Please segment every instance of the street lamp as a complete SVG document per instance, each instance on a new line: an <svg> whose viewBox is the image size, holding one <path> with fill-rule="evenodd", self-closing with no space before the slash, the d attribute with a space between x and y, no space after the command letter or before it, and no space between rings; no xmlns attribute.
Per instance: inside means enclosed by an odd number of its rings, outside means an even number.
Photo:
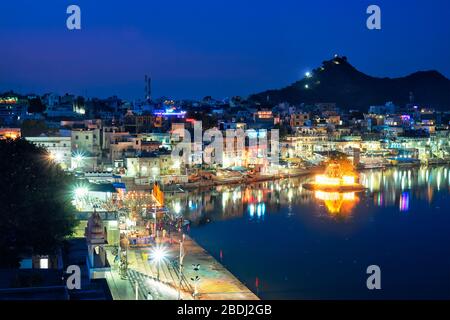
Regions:
<svg viewBox="0 0 450 320"><path fill-rule="evenodd" d="M181 300L181 292L183 273L183 263L185 255L184 247L185 235L186 234L182 234L181 240L179 241L180 245L179 258L179 285L178 296L178 300Z"/></svg>
<svg viewBox="0 0 450 320"><path fill-rule="evenodd" d="M83 161L83 156L81 154L77 154L75 157L75 159L78 163L79 162Z"/></svg>
<svg viewBox="0 0 450 320"><path fill-rule="evenodd" d="M59 152L51 151L53 152L49 152L47 156L48 160L51 162L59 163L62 162L63 158L61 153Z"/></svg>
<svg viewBox="0 0 450 320"><path fill-rule="evenodd" d="M157 268L157 279L159 282L160 278L160 264L166 260L167 258L167 251L165 247L163 246L157 246L151 250L151 258L152 262L156 264Z"/></svg>
<svg viewBox="0 0 450 320"><path fill-rule="evenodd" d="M194 292L193 294L194 300L198 294L198 284L200 280L200 278L197 274L194 278L190 278L192 279L190 280L194 282ZM200 264L192 264L193 269L196 273L197 272L200 270Z"/></svg>
<svg viewBox="0 0 450 320"><path fill-rule="evenodd" d="M75 195L78 199L79 198L86 196L88 192L88 188L86 187L77 187L75 190Z"/></svg>
<svg viewBox="0 0 450 320"><path fill-rule="evenodd" d="M194 300L198 294L198 282L200 281L200 277L198 276L193 277L195 278L191 278L191 281L195 282L194 283L194 292L193 294Z"/></svg>
<svg viewBox="0 0 450 320"><path fill-rule="evenodd" d="M59 152L55 152L54 155L54 160L57 162L61 162L63 157L62 158L62 154Z"/></svg>
<svg viewBox="0 0 450 320"><path fill-rule="evenodd" d="M82 154L77 152L74 156L75 164L74 168L77 169L83 166L83 162L85 159L85 158Z"/></svg>
<svg viewBox="0 0 450 320"><path fill-rule="evenodd" d="M74 195L73 202L77 209L81 211L84 205L88 203L88 197L89 189L87 188L88 187L83 185L79 185L75 187L74 191Z"/></svg>

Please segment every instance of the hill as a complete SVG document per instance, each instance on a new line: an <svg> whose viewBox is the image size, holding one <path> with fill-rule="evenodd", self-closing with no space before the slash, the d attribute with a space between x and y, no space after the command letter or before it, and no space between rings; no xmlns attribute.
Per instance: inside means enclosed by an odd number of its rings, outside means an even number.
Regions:
<svg viewBox="0 0 450 320"><path fill-rule="evenodd" d="M411 92L414 97L414 103L420 106L433 107L440 110L450 110L450 80L437 71L420 71L404 77L396 78L378 78L367 75L359 71L348 62L346 57L336 57L331 60L324 61L322 66L312 71L309 75L285 88L274 90L269 90L249 96L249 99L256 102L274 104L285 102L293 104L305 103L309 104L321 102L335 102L339 107L365 110L372 105L382 105L391 100L397 105L402 106L410 102Z"/></svg>

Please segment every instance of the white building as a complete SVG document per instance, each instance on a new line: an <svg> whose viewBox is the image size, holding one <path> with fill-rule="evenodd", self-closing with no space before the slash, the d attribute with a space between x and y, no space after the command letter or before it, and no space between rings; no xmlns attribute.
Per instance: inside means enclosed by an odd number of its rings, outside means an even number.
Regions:
<svg viewBox="0 0 450 320"><path fill-rule="evenodd" d="M86 154L93 157L96 157L100 155L101 148L100 129L72 129L71 138L72 136L72 147L74 152L80 154Z"/></svg>
<svg viewBox="0 0 450 320"><path fill-rule="evenodd" d="M27 137L25 139L38 146L43 147L50 153L52 159L57 162L60 163L63 169L69 169L71 166L71 152L72 148L70 136L50 136L43 135L36 137Z"/></svg>

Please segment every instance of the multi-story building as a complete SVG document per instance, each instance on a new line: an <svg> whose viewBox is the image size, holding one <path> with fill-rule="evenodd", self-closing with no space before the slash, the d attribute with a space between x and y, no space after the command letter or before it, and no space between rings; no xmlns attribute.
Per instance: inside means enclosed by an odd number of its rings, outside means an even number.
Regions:
<svg viewBox="0 0 450 320"><path fill-rule="evenodd" d="M290 126L294 128L302 127L306 125L310 120L310 114L308 113L295 113L290 115Z"/></svg>
<svg viewBox="0 0 450 320"><path fill-rule="evenodd" d="M28 100L19 97L14 95L12 96L0 97L0 124L7 125L15 125L19 123L24 119L27 114L28 108Z"/></svg>
<svg viewBox="0 0 450 320"><path fill-rule="evenodd" d="M161 181L165 183L188 181L184 171L184 166L178 161L174 160L170 154L152 152L152 153L143 152L138 155L126 157L125 162L127 170L126 176L134 179L137 184L147 184L153 181Z"/></svg>
<svg viewBox="0 0 450 320"><path fill-rule="evenodd" d="M70 136L50 136L42 135L35 137L26 137L25 139L38 146L43 147L49 152L51 159L61 164L63 169L67 169L71 168L71 162L72 148L71 141L72 141Z"/></svg>
<svg viewBox="0 0 450 320"><path fill-rule="evenodd" d="M60 96L54 93L47 93L42 96L41 99L44 105L46 105L47 108L52 107L53 107L59 104L60 100Z"/></svg>
<svg viewBox="0 0 450 320"><path fill-rule="evenodd" d="M95 157L99 157L101 153L101 146L100 129L84 129L86 128L79 129L73 128L71 132L72 144L72 149L76 155L78 154Z"/></svg>
<svg viewBox="0 0 450 320"><path fill-rule="evenodd" d="M101 149L107 152L109 151L111 143L112 144L117 143L120 141L125 141L130 137L131 137L129 132L123 130L123 128L115 126L104 126L102 129L102 136Z"/></svg>
<svg viewBox="0 0 450 320"><path fill-rule="evenodd" d="M150 178L154 181L159 180L160 172L160 159L156 153L144 154L140 156L126 158L126 162L127 174L125 174L129 177L138 178Z"/></svg>

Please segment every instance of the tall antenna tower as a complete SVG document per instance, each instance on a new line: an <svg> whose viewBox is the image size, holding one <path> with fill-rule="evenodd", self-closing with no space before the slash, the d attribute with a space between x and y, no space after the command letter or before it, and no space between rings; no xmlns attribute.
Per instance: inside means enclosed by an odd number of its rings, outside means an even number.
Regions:
<svg viewBox="0 0 450 320"><path fill-rule="evenodd" d="M145 89L144 96L146 101L151 101L151 78L146 75L145 76L145 84L144 82Z"/></svg>
<svg viewBox="0 0 450 320"><path fill-rule="evenodd" d="M409 94L409 100L410 104L414 104L415 100L414 94L415 93L411 92Z"/></svg>

